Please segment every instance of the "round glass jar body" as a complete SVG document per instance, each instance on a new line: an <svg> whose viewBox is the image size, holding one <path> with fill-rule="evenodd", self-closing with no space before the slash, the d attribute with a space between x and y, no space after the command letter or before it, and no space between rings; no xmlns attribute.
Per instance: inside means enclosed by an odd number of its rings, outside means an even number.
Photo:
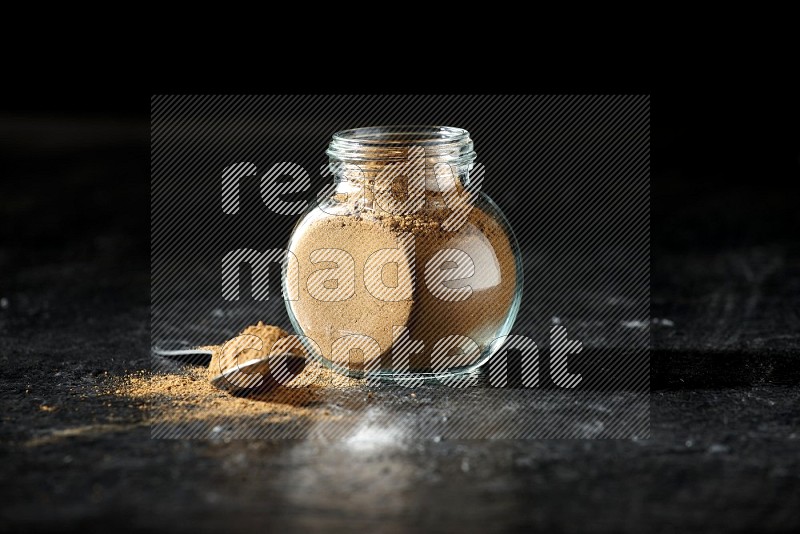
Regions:
<svg viewBox="0 0 800 534"><path fill-rule="evenodd" d="M474 164L475 154L468 132L455 128L428 126L397 126L348 130L335 134L327 152L335 182L299 220L289 241L289 274L283 278L288 314L297 332L305 337L306 349L324 364L343 374L406 378L424 378L464 373L477 368L499 349L516 316L521 297L523 278L520 251L509 225L498 207L481 190L483 170Z"/></svg>

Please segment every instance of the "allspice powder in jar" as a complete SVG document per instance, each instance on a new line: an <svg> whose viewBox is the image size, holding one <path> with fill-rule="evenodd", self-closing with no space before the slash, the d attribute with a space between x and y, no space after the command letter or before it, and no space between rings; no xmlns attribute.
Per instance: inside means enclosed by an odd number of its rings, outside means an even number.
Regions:
<svg viewBox="0 0 800 534"><path fill-rule="evenodd" d="M482 176L469 176L475 169L473 144L468 132L457 128L425 126L398 126L347 130L335 134L327 151L336 187L300 218L289 241L289 262L283 284L290 318L297 331L306 337L308 352L340 372L411 378L466 372L484 363L501 344L497 340L509 332L521 300L522 280L521 253L506 220L495 204L477 189Z"/></svg>

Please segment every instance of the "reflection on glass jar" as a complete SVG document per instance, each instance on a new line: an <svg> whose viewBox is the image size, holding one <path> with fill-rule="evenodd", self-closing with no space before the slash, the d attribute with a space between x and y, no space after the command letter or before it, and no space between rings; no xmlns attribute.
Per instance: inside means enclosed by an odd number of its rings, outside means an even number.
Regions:
<svg viewBox="0 0 800 534"><path fill-rule="evenodd" d="M469 133L457 128L422 126L399 126L348 130L335 134L327 152L335 184L297 223L288 246L297 261L295 276L285 276L284 285L297 283L296 299L286 301L289 315L296 330L308 338L312 354L339 372L413 378L465 372L483 364L500 345L492 341L508 333L518 310L522 287L522 269L519 249L506 220L496 205L480 191L482 168L474 165L475 155Z"/></svg>

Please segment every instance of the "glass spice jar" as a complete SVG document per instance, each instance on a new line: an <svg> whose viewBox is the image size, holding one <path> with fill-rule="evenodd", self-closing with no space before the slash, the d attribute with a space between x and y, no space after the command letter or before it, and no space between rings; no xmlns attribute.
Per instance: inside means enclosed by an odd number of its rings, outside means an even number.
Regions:
<svg viewBox="0 0 800 534"><path fill-rule="evenodd" d="M289 240L290 263L296 261L292 276L284 276L284 292L295 297L286 300L289 317L296 331L303 336L309 353L326 365L343 374L415 379L453 375L471 371L486 362L509 332L519 309L523 282L521 254L508 222L494 202L480 191L484 170L474 163L476 156L469 133L459 128L431 126L394 126L352 129L335 133L327 151L334 183L298 221Z"/></svg>

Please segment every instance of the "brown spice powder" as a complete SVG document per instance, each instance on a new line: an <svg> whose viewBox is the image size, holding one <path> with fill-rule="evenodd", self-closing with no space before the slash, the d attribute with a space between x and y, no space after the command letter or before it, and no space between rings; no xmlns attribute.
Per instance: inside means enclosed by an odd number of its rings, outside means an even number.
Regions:
<svg viewBox="0 0 800 534"><path fill-rule="evenodd" d="M149 411L154 422L166 422L209 421L222 417L235 418L254 417L275 416L266 422L278 422L293 419L330 419L331 415L321 408L322 387L309 385L296 388L277 387L260 391L257 395L245 398L231 395L212 386L208 380L206 370L202 368L190 368L180 372L164 374L155 374L144 372L124 377L115 384L112 391L117 396L121 396L143 404Z"/></svg>
<svg viewBox="0 0 800 534"><path fill-rule="evenodd" d="M431 354L437 341L449 335L467 336L477 343L482 352L494 338L501 327L513 302L516 280L515 258L508 236L498 222L479 207L473 206L464 225L454 233L444 230L442 226L450 210L430 210L411 215L393 215L377 212L358 212L319 216L300 226L293 237L290 249L299 259L300 292L298 300L290 302L292 310L305 334L318 345L323 356L331 359L333 342L343 336L354 333L366 335L377 341L381 349L381 362L390 365L387 356L393 341L392 326L406 326L412 339L424 342L424 351L411 359L410 370L423 371L431 370ZM381 249L398 247L398 235L411 232L415 239L415 260L395 267L395 279L402 274L415 276L412 300L388 302L377 299L367 291L364 281L364 264L372 254ZM306 283L310 274L322 267L309 262L311 251L336 247L348 252L355 261L355 295L346 301L328 302L315 299L310 293ZM432 294L425 282L425 266L434 254L447 248L465 251L475 263L475 274L469 281L474 293L466 300L456 302L441 300ZM474 363L453 349L446 363L447 367L465 366Z"/></svg>
<svg viewBox="0 0 800 534"><path fill-rule="evenodd" d="M290 335L286 331L276 326L263 324L260 320L256 325L247 326L237 337L222 345L201 347L201 349L212 350L212 358L208 369L211 377L218 375L222 372L248 360L267 357L276 341ZM293 346L287 351L301 357L306 357L305 351L300 346ZM261 349L250 348L254 339L242 338L242 336L254 336L261 340Z"/></svg>
<svg viewBox="0 0 800 534"><path fill-rule="evenodd" d="M117 379L106 393L130 399L148 409L153 420L158 423L183 423L189 421L211 421L221 418L235 418L258 417L261 422L283 422L293 420L307 420L312 421L337 419L322 404L324 391L332 389L350 389L359 387L364 381L339 375L312 360L307 360L304 370L285 385L272 382L244 396L234 396L213 386L209 381L210 376L219 374L222 346L201 347L213 351L210 367L188 367L170 373L154 373L142 371ZM260 322L244 329L240 335L253 335L262 339L263 349L247 353L246 359L266 357L275 341L290 334L280 328ZM223 366L237 364L229 358L223 357ZM235 348L235 343L227 348Z"/></svg>
<svg viewBox="0 0 800 534"><path fill-rule="evenodd" d="M255 325L247 326L237 337L222 345L201 347L212 351L212 358L207 373L207 379L218 375L223 371L245 362L253 359L266 358L270 353L275 343L290 334L277 326L267 325L260 321ZM343 389L357 386L363 381L338 374L325 367L315 360L308 358L304 349L297 344L292 344L288 350L292 354L306 359L305 368L291 379L285 381L281 384L271 384L273 390L268 394L273 397L276 391L282 390L332 388ZM250 349L240 352L245 348L250 347L253 340L242 336L254 336L260 339L262 344L261 349Z"/></svg>

